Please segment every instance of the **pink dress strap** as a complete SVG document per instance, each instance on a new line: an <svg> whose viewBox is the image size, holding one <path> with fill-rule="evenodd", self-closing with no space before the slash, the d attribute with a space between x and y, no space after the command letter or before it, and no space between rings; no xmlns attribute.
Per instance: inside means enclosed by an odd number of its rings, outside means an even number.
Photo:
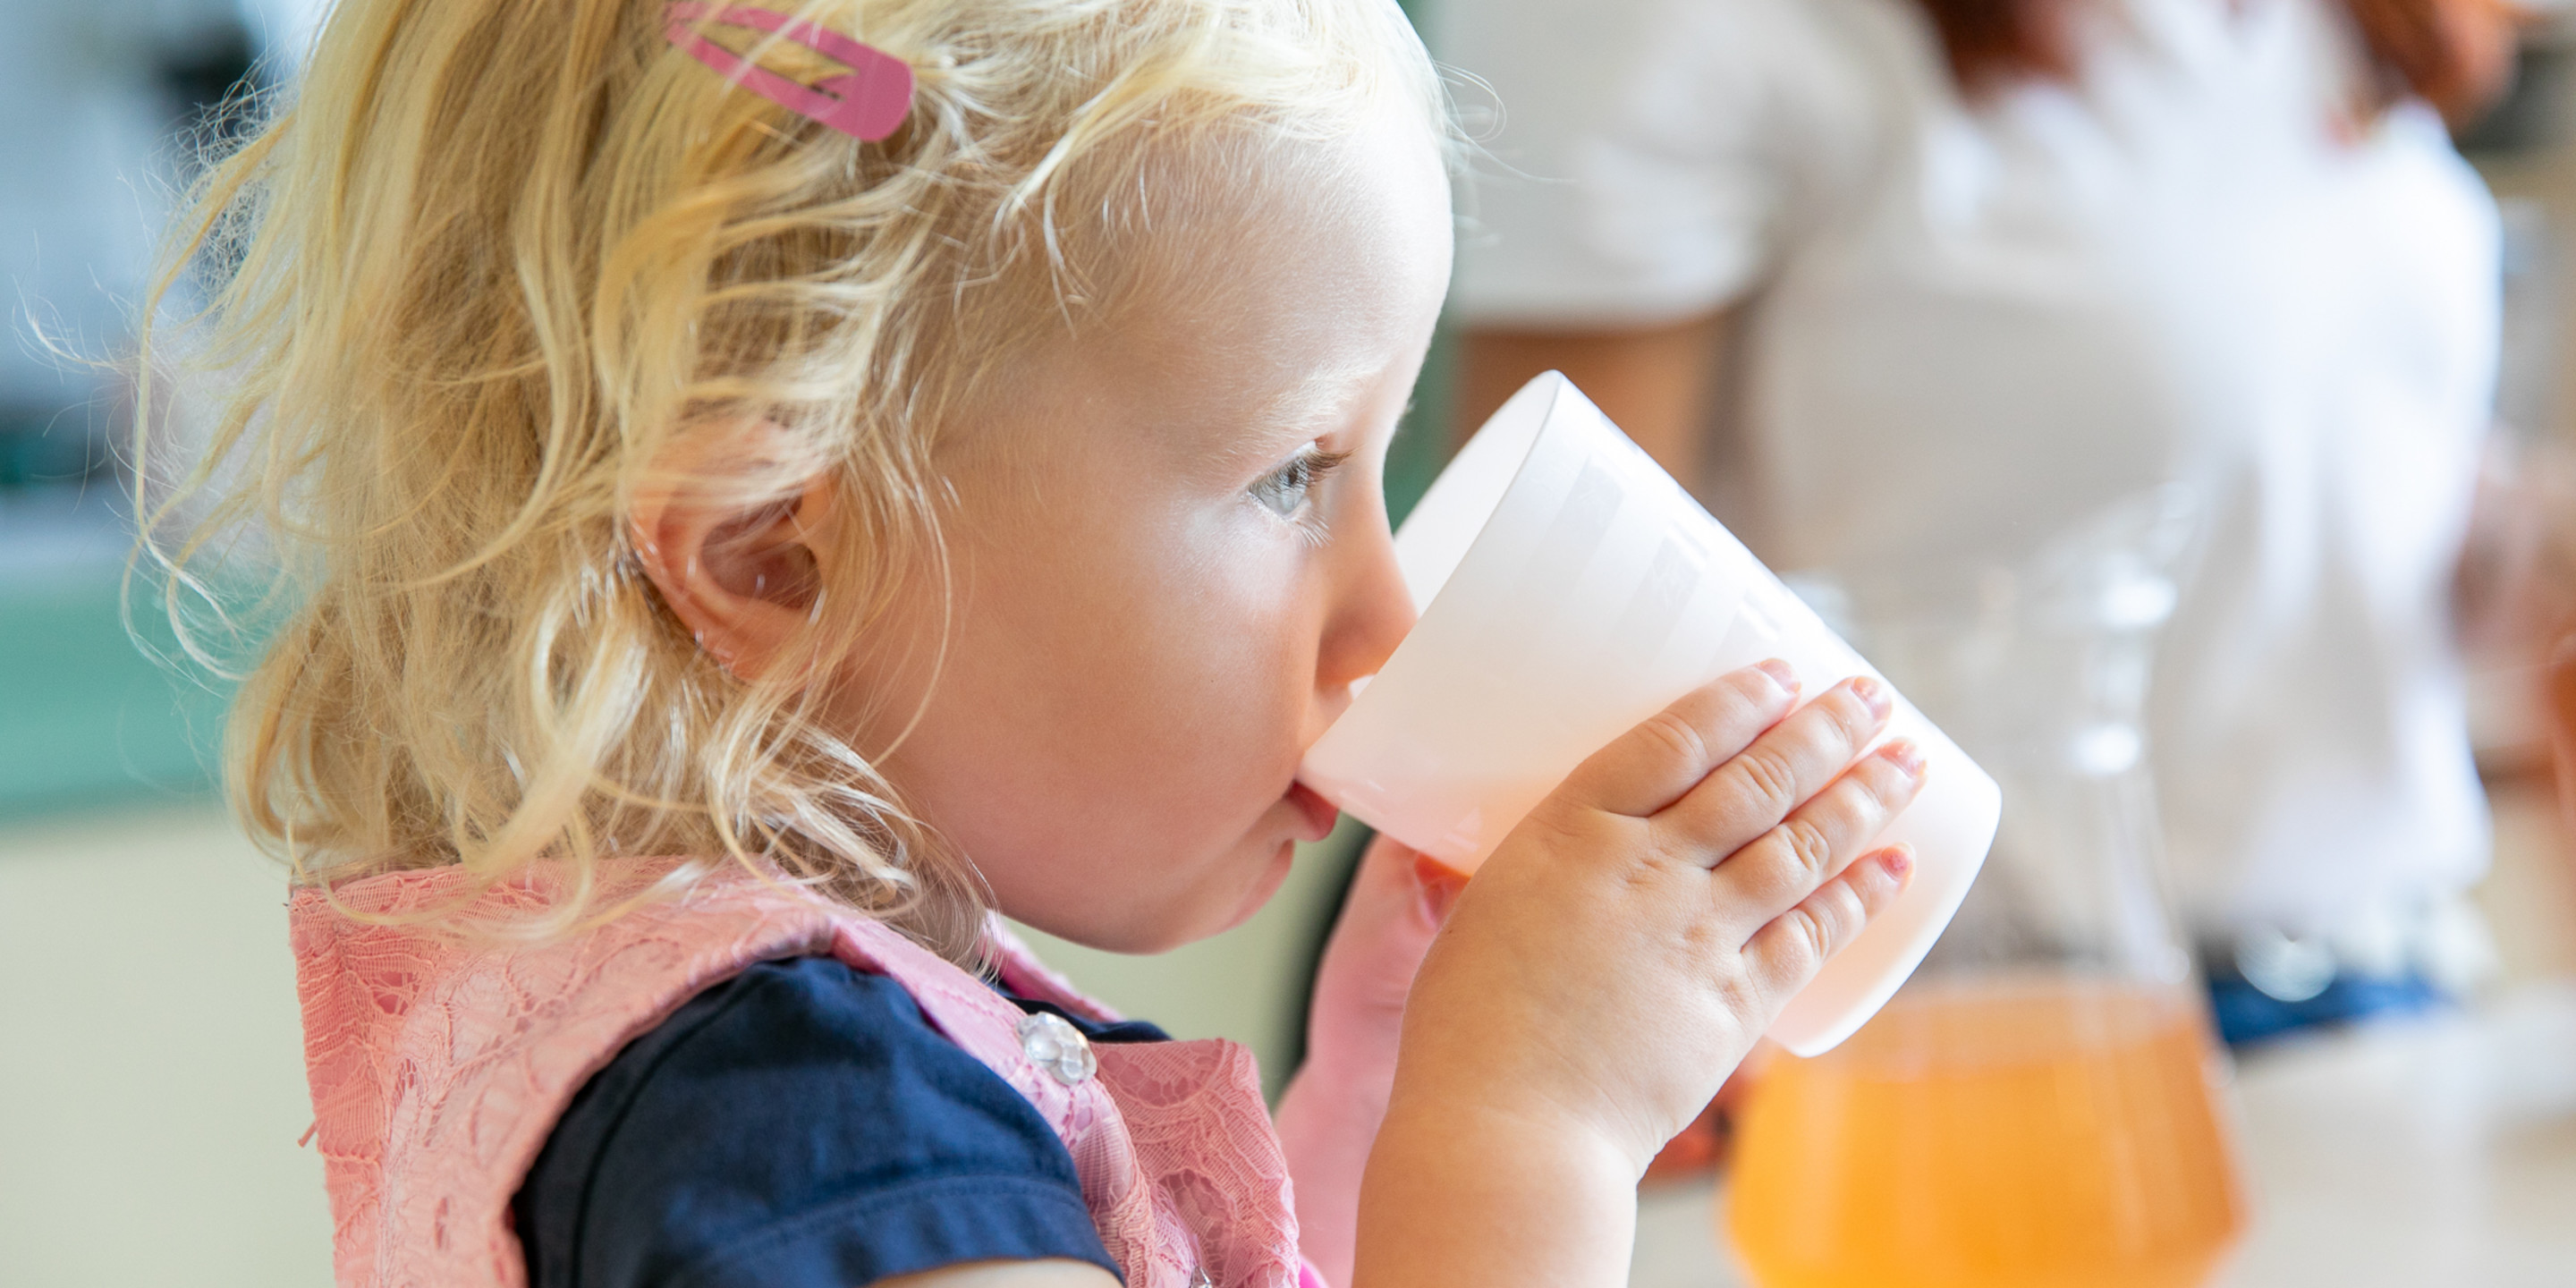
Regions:
<svg viewBox="0 0 2576 1288"><path fill-rule="evenodd" d="M1022 1094L1067 1145L1095 1224L1130 1288L1320 1286L1299 1257L1286 1164L1259 1094L1258 1067L1243 1048L1220 1040L1097 1045L1090 1061L1066 1057L1066 1025L1035 1020L975 977L883 925L782 884L723 874L569 937L530 946L430 929L521 918L565 896L565 873L542 867L459 906L463 878L451 868L388 874L294 897L291 918L319 1140L332 1201L337 1276L343 1285L525 1284L525 1263L510 1225L509 1201L572 1095L623 1046L707 987L760 960L823 954L902 983L933 1026ZM1115 1020L998 928L993 947L1006 986L1079 1013ZM607 866L611 894L641 893L674 868L676 860L629 860Z"/></svg>

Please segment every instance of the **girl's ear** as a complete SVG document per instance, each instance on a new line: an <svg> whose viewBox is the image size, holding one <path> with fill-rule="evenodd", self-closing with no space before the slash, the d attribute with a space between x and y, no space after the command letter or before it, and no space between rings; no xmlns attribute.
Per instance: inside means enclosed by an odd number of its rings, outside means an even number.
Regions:
<svg viewBox="0 0 2576 1288"><path fill-rule="evenodd" d="M788 432L772 422L750 420L694 426L669 440L631 496L628 530L646 575L702 648L738 676L749 680L762 674L807 620L828 578L835 501L828 474Z"/></svg>

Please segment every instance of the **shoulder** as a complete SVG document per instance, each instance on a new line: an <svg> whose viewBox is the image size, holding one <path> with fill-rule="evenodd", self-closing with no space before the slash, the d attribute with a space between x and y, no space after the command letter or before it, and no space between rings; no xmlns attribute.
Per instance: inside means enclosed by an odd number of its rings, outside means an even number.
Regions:
<svg viewBox="0 0 2576 1288"><path fill-rule="evenodd" d="M1793 174L1877 151L1892 141L1884 135L1917 131L1926 118L1955 110L1955 90L1927 16L1914 0L1662 0L1652 37L1627 52L1624 74L1608 85L1593 134L1614 143L1708 164L1761 165Z"/></svg>
<svg viewBox="0 0 2576 1288"><path fill-rule="evenodd" d="M1913 0L1605 0L1577 7L1554 0L1490 0L1474 5L1440 7L1430 16L1428 34L1440 58L1494 85L1509 106L1515 91L1538 92L1560 85L1575 99L1597 99L1602 89L1618 85L1617 73L1664 58L1687 58L1705 68L1745 69L1812 59L1829 66L1862 65L1865 40L1856 40L1851 15L1857 11L1865 22L1886 13L1910 13Z"/></svg>
<svg viewBox="0 0 2576 1288"><path fill-rule="evenodd" d="M1844 201L1855 181L1942 84L1908 0L1619 0L1602 15L1565 5L1567 30L1537 38L1504 22L1459 16L1454 63L1489 87L1493 116L1469 216L1485 234L1462 243L1456 303L1478 323L1651 323L1721 305L1757 281L1780 251L1784 230L1809 224Z"/></svg>
<svg viewBox="0 0 2576 1288"><path fill-rule="evenodd" d="M854 1285L967 1260L1073 1258L1113 1268L1091 1224L1069 1154L1035 1110L1002 1080L935 1030L901 984L824 957L764 962L700 993L609 1061L569 1104L513 1204L535 1288L660 1282L711 1271L720 1282Z"/></svg>
<svg viewBox="0 0 2576 1288"><path fill-rule="evenodd" d="M1440 55L1478 83L1465 98L1470 127L1498 160L1542 179L1567 178L1568 150L1596 135L1640 133L1688 141L1699 149L1736 150L1764 133L1845 133L1865 127L1864 110L1890 82L1922 79L1897 73L1938 70L1920 31L1925 23L1911 0L1609 0L1597 5L1572 6L1538 0L1500 0L1502 14L1487 4L1446 7L1459 12L1434 20Z"/></svg>

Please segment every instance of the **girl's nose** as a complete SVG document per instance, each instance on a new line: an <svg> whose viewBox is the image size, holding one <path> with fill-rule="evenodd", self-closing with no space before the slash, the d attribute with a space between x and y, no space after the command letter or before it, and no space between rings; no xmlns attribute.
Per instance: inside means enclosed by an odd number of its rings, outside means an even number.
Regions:
<svg viewBox="0 0 2576 1288"><path fill-rule="evenodd" d="M1331 705L1330 715L1338 715L1351 682L1376 673L1412 627L1418 614L1396 558L1392 535L1382 517L1365 527L1365 536L1345 537L1335 543L1336 552L1344 556L1336 578L1335 598L1327 617L1317 663L1317 688Z"/></svg>

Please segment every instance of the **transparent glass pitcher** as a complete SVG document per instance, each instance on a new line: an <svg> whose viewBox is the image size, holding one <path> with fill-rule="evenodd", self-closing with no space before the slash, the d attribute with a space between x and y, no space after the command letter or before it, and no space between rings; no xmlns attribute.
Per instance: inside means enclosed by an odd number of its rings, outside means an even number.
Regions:
<svg viewBox="0 0 2576 1288"><path fill-rule="evenodd" d="M2156 633L2175 606L2174 569L2192 529L2190 494L2177 486L2134 498L2051 540L2019 566L1963 570L1951 585L1817 586L1813 598L1885 672L2003 784L2003 822L1984 872L1920 971L1880 1014L1842 1046L1812 1060L1781 1056L1760 1071L1744 1110L1725 1215L1731 1241L1763 1288L2191 1288L2210 1279L2245 1220L2222 1086L2202 1000L2160 892L2160 842L2140 723Z"/></svg>

